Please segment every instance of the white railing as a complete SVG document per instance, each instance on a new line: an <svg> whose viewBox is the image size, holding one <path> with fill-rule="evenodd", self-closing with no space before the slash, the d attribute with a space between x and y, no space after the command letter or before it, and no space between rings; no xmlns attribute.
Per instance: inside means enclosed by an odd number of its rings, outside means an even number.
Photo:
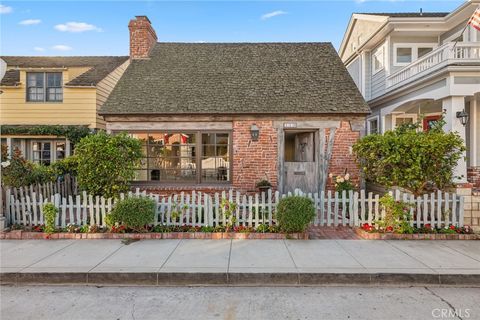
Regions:
<svg viewBox="0 0 480 320"><path fill-rule="evenodd" d="M293 194L289 193L280 195L278 191L273 193L271 191L253 194L242 194L232 191L212 194L208 194L194 191L190 194L181 193L176 195L162 197L157 194L147 194L138 190L134 193L123 195L119 198L144 195L155 200L157 207L154 224L204 226L214 226L225 225L229 218L222 207L222 200L226 199L236 204L234 225L256 227L261 224L273 224L275 220L276 208L280 199ZM90 196L84 193L75 196L61 197L60 193L45 199L42 194L28 193L18 198L7 189L7 220L9 224L22 224L26 226L32 226L44 223L43 205L48 202L53 203L59 210L56 220L57 226L64 227L68 224L105 226L105 217L115 205L116 200ZM317 226L359 226L365 223L371 223L384 217L385 213L380 203L380 196L363 191L357 192L326 192L305 194L298 190L294 194L304 196L313 200L317 213L313 223ZM411 225L421 226L428 224L439 227L451 224L463 227L463 197L448 193L438 192L418 197L396 191L394 195L396 200L402 200L412 204L410 212L413 218Z"/></svg>
<svg viewBox="0 0 480 320"><path fill-rule="evenodd" d="M392 89L398 85L402 85L415 80L424 75L432 72L451 64L461 62L476 62L480 63L480 43L466 43L458 42L454 47L454 43L450 42L439 47L422 57L406 66L400 70L387 77L387 84L386 85L387 89Z"/></svg>

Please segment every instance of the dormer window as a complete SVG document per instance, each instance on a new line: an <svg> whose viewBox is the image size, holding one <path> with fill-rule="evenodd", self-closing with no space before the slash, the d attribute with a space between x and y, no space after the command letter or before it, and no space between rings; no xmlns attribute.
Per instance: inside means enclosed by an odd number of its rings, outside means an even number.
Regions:
<svg viewBox="0 0 480 320"><path fill-rule="evenodd" d="M372 64L373 74L374 74L384 69L385 61L384 50L383 46L373 52L372 57Z"/></svg>
<svg viewBox="0 0 480 320"><path fill-rule="evenodd" d="M27 101L32 102L62 102L63 100L62 73L60 72L27 72Z"/></svg>

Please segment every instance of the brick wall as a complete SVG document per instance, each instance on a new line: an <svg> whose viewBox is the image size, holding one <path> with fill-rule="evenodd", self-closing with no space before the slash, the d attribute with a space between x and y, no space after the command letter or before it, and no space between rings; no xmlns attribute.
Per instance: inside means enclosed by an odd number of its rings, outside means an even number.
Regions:
<svg viewBox="0 0 480 320"><path fill-rule="evenodd" d="M334 144L331 160L329 164L329 174L333 174L334 176L342 175L347 171L350 175L352 182L358 186L360 182L360 170L351 153L351 148L355 142L359 139L360 135L359 131L352 131L352 129L349 121L342 121L340 128L337 129L335 133ZM327 178L327 190L334 190L334 184L331 178ZM328 135L326 138L328 142Z"/></svg>
<svg viewBox="0 0 480 320"><path fill-rule="evenodd" d="M480 189L480 167L469 167L467 170L467 178L468 182L472 183L474 188L479 189Z"/></svg>
<svg viewBox="0 0 480 320"><path fill-rule="evenodd" d="M278 149L277 132L273 125L273 121L242 120L233 122L233 179L232 183L234 188L244 192L255 190L255 186L256 182L262 179L266 179L272 183L275 190L277 188L278 180L278 168L277 163ZM258 141L252 141L250 131L251 125L255 123L261 132Z"/></svg>
<svg viewBox="0 0 480 320"><path fill-rule="evenodd" d="M231 187L243 193L256 192L256 182L262 179L266 179L272 183L274 191L278 188L278 141L277 130L273 125L273 121L267 120L237 120L233 121L233 127L232 138L233 142L232 177ZM350 174L353 183L358 185L360 181L360 172L351 152L351 147L358 139L361 134L357 131L352 131L349 121L341 121L341 127L336 130L332 156L329 167L329 173L336 175L344 174L345 170ZM210 193L228 190L230 186L218 186L213 187L200 185L184 186L159 186L141 187L152 192L164 195L177 194L183 191L189 193L193 190ZM252 124L256 124L260 131L259 141L252 141L250 131ZM327 179L327 189L334 190L334 185L331 179ZM327 129L327 142L329 133Z"/></svg>
<svg viewBox="0 0 480 320"><path fill-rule="evenodd" d="M130 21L128 26L130 33L130 57L133 59L138 59L147 58L151 50L157 41L157 37L155 32L149 20L146 16L137 16Z"/></svg>

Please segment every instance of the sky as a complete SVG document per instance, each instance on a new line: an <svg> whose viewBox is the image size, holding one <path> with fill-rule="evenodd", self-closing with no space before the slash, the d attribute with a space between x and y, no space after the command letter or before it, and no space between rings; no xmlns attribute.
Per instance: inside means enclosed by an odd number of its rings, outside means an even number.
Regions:
<svg viewBox="0 0 480 320"><path fill-rule="evenodd" d="M457 0L429 1L389 0L380 1L364 0L317 1L151 1L0 1L0 55L128 55L129 46L128 21L136 15L147 15L152 23L160 42L331 42L338 49L352 12L418 12L421 7L424 12L439 11L452 11L464 2Z"/></svg>

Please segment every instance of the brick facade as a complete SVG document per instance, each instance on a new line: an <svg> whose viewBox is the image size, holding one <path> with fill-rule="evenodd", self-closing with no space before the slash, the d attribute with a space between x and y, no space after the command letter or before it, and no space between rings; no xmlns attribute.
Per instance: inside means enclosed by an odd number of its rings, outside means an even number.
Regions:
<svg viewBox="0 0 480 320"><path fill-rule="evenodd" d="M467 170L467 180L472 184L475 189L480 189L480 167L469 167Z"/></svg>
<svg viewBox="0 0 480 320"><path fill-rule="evenodd" d="M233 179L232 183L234 188L244 192L255 191L256 182L262 179L266 179L272 183L275 190L277 188L278 180L278 168L277 164L278 154L278 143L277 132L273 125L273 121L244 120L233 122ZM252 141L250 130L252 124L256 124L260 131L260 135L258 141Z"/></svg>
<svg viewBox="0 0 480 320"><path fill-rule="evenodd" d="M340 129L339 127L335 132L334 145L331 160L329 164L329 173L335 176L342 175L346 172L350 173L351 181L358 187L360 183L360 170L354 158L351 150L353 145L360 137L360 132L354 130L353 132L349 121L341 121ZM334 190L334 184L331 178L327 178L327 190ZM328 136L326 138L328 142Z"/></svg>
<svg viewBox="0 0 480 320"><path fill-rule="evenodd" d="M173 186L152 185L140 187L141 189L160 194L166 196L183 192L190 193L194 190L203 193L212 193L226 191L230 189L244 193L257 192L256 184L259 180L266 179L272 184L274 191L278 189L279 174L278 153L278 129L274 125L274 120L233 120L232 125L232 138L233 158L231 162L232 168L232 177L231 184L213 186L209 185ZM333 151L329 166L329 173L335 175L343 175L345 171L349 173L352 181L358 187L360 183L360 171L351 152L352 145L360 138L360 131L353 131L349 121L341 121L340 126L335 132ZM250 129L254 123L260 129L259 141L252 141ZM334 185L332 179L327 179L327 190L334 190ZM327 128L326 139L328 141L329 130Z"/></svg>
<svg viewBox="0 0 480 320"><path fill-rule="evenodd" d="M130 57L133 59L137 59L148 58L149 54L151 50L157 42L157 37L155 32L149 20L146 16L137 16L130 21L128 26L130 33Z"/></svg>

